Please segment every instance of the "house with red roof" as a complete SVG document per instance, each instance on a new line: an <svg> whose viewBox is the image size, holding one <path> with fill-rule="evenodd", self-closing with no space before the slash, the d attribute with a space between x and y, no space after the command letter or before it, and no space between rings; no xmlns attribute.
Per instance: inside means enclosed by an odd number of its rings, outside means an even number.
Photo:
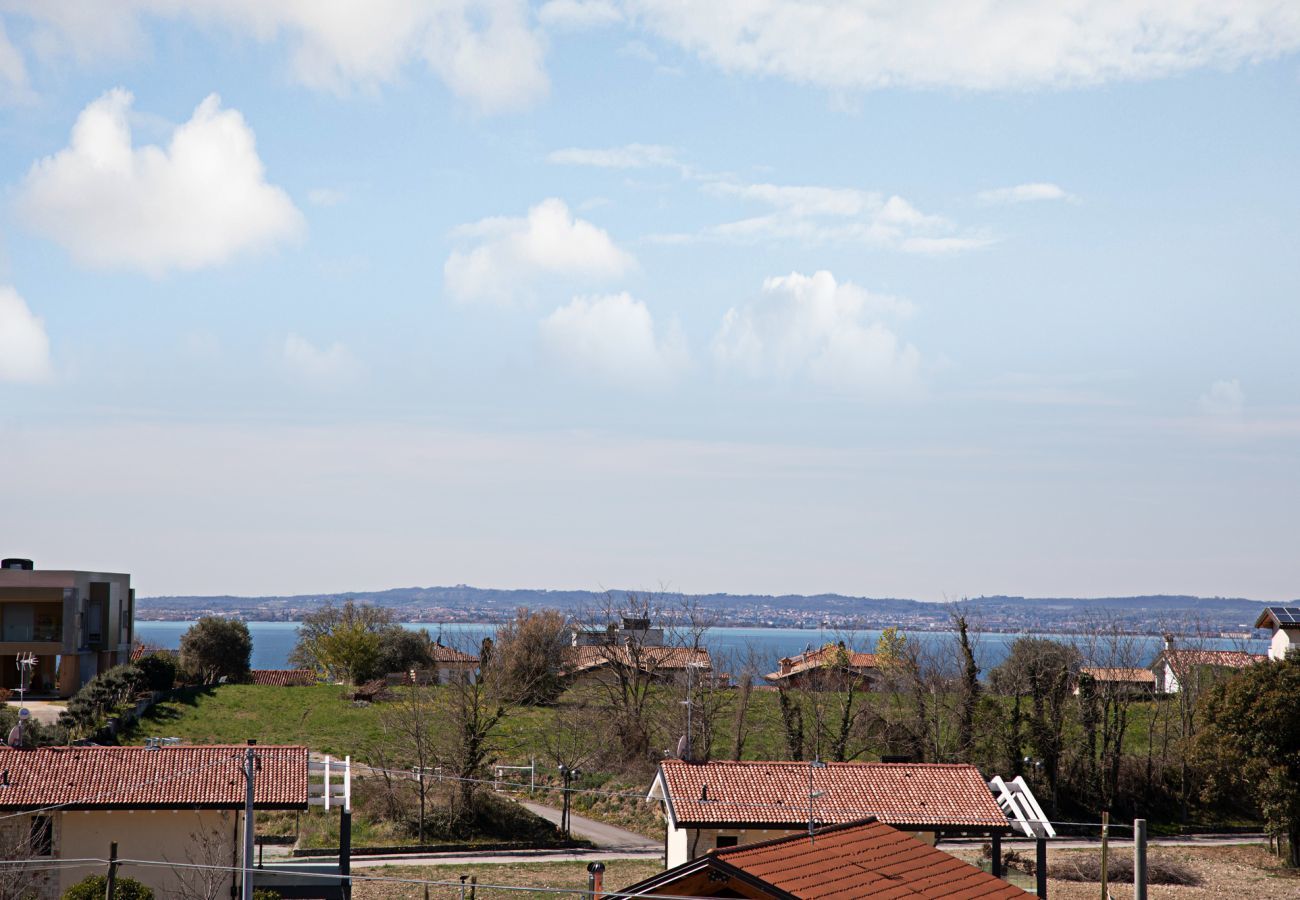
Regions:
<svg viewBox="0 0 1300 900"><path fill-rule="evenodd" d="M868 688L881 677L876 654L855 651L842 642L828 643L817 649L790 657L780 658L778 670L763 676L768 683L780 687L789 687L810 690L845 690L849 685Z"/></svg>
<svg viewBox="0 0 1300 900"><path fill-rule="evenodd" d="M121 871L154 889L157 898L188 894L198 870L175 864L241 867L241 834L246 791L243 767L247 746L211 745L205 746L0 748L0 858L48 858L48 865L32 867L22 888L44 898L59 898L75 882L104 870L102 863L75 864L71 860L107 858L111 843L117 842L119 858L159 862L151 866L123 864ZM308 809L308 750L300 746L256 746L255 811ZM229 896L236 877L230 872L219 874L218 896Z"/></svg>
<svg viewBox="0 0 1300 900"><path fill-rule="evenodd" d="M1207 683L1230 676L1233 672L1268 659L1267 655L1235 650L1218 650L1176 647L1172 635L1166 635L1164 648L1157 655L1149 667L1155 675L1157 690L1166 693L1176 693L1194 681Z"/></svg>
<svg viewBox="0 0 1300 900"><path fill-rule="evenodd" d="M744 845L808 831L810 821L814 827L852 822L871 817L933 844L941 834L967 833L988 835L1008 833L1012 828L977 768L971 765L858 762L719 762L695 763L668 758L661 763L647 798L661 802L666 822L666 866L674 867L716 849Z"/></svg>
<svg viewBox="0 0 1300 900"><path fill-rule="evenodd" d="M618 895L640 897L749 898L753 900L853 900L866 897L893 900L1015 900L1033 895L871 817L817 830L739 846L712 849L705 854L623 889Z"/></svg>

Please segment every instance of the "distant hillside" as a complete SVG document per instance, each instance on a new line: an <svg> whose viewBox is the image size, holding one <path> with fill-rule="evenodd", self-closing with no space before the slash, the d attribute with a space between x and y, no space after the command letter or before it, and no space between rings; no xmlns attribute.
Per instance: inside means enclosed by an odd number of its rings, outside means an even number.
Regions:
<svg viewBox="0 0 1300 900"><path fill-rule="evenodd" d="M621 603L630 593L621 589L610 592L488 589L459 585L451 587L413 587L367 592L252 597L224 596L164 596L139 598L137 609L142 619L187 619L210 613L239 616L254 620L293 620L325 603L352 599L389 608L402 620L434 622L501 621L519 607L557 609L574 615ZM1003 596L974 597L960 603L985 629L1009 631L1035 630L1060 631L1082 628L1100 619L1119 622L1134 631L1187 630L1194 627L1211 631L1249 631L1264 603L1238 598L1157 595L1092 599ZM803 595L721 594L691 595L695 601L718 616L721 624L799 627L822 623L876 627L895 624L911 628L943 627L948 621L950 606L908 599L854 597L835 594ZM672 607L672 597L663 605Z"/></svg>

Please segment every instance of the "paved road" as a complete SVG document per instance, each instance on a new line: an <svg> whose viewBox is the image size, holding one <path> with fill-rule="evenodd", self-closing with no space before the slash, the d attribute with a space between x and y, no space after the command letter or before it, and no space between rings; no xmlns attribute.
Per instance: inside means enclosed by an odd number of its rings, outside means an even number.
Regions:
<svg viewBox="0 0 1300 900"><path fill-rule="evenodd" d="M53 703L46 701L28 699L24 704L28 709L32 717L43 724L53 724L57 722L60 713L66 709L66 702ZM7 705L18 708L20 703L15 699L11 699Z"/></svg>
<svg viewBox="0 0 1300 900"><path fill-rule="evenodd" d="M571 832L575 837L589 840L602 850L629 850L662 852L662 842L644 836L628 830L571 813ZM561 815L561 810L527 800L517 799L518 803L533 813L558 825Z"/></svg>

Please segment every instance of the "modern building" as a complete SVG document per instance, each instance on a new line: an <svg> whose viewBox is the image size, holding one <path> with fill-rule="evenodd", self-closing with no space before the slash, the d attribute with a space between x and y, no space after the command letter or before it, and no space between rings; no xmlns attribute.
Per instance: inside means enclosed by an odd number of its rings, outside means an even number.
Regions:
<svg viewBox="0 0 1300 900"><path fill-rule="evenodd" d="M667 758L662 761L647 799L662 801L666 822L666 866L672 868L714 850L782 837L814 827L851 822L872 816L895 828L915 833L920 840L933 845L940 834L1005 834L1012 828L978 769L974 765L855 762L690 762Z"/></svg>
<svg viewBox="0 0 1300 900"><path fill-rule="evenodd" d="M1268 658L1277 660L1285 659L1289 652L1300 652L1300 607L1268 607L1261 614L1255 624L1255 628L1270 628L1272 632L1268 654Z"/></svg>
<svg viewBox="0 0 1300 900"><path fill-rule="evenodd" d="M48 864L33 866L11 896L61 897L72 884L105 868L99 863L77 865L73 860L104 859L115 841L120 859L149 861L158 865L124 864L119 871L154 889L156 897L197 896L232 896L233 870L241 867L241 830L247 788L242 770L247 747L210 745L163 747L68 747L0 750L0 859L48 859ZM254 810L304 810L308 809L309 751L301 746L256 746ZM199 875L216 880L200 891L194 881ZM221 867L207 872L187 867L191 865ZM20 878L10 867L7 877Z"/></svg>
<svg viewBox="0 0 1300 900"><path fill-rule="evenodd" d="M16 656L31 654L36 659L28 674L26 687L34 693L69 697L97 673L129 660L134 632L134 595L129 574L64 570L40 570L29 559L0 560L0 686L16 690L23 674L15 663Z"/></svg>
<svg viewBox="0 0 1300 900"><path fill-rule="evenodd" d="M1033 895L976 867L874 819L869 818L817 830L739 846L719 848L623 889L618 896L717 898L749 898L753 900L845 900L851 898L916 898L920 900L1015 900Z"/></svg>

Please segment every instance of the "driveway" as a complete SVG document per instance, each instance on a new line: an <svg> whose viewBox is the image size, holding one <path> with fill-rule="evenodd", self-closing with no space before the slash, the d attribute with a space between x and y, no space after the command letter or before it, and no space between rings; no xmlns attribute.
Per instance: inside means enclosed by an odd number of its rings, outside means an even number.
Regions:
<svg viewBox="0 0 1300 900"><path fill-rule="evenodd" d="M619 827L570 813L571 831L575 837L591 841L599 850L615 850L662 853L663 848L662 842ZM515 801L533 813L558 825L561 817L561 810L526 800L519 799Z"/></svg>
<svg viewBox="0 0 1300 900"><path fill-rule="evenodd" d="M66 709L66 703L62 702L56 703L49 701L28 699L23 704L30 712L32 718L44 724L53 724L57 722L60 713ZM7 705L15 708L19 707L19 702L15 699L7 702Z"/></svg>

